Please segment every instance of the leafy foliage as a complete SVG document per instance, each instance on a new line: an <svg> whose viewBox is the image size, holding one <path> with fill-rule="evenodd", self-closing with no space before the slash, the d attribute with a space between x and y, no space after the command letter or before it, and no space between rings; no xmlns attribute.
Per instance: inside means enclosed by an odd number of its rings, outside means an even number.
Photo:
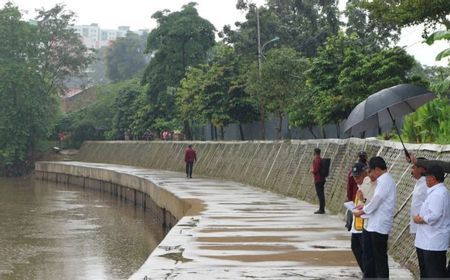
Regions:
<svg viewBox="0 0 450 280"><path fill-rule="evenodd" d="M318 56L313 59L312 66L309 72L309 84L313 93L312 102L317 109L315 113L316 122L321 125L329 123L338 123L346 118L352 109L369 95L387 87L410 81L409 70L414 66L414 59L406 53L403 49L395 48L378 51L371 54L366 52L357 35L353 34L348 37L341 33L337 36L330 37L324 47L319 49Z"/></svg>
<svg viewBox="0 0 450 280"><path fill-rule="evenodd" d="M223 139L223 127L232 122L236 122L240 124L253 120L256 114L252 99L248 96L244 90L244 82L241 78L240 72L241 66L233 48L223 44L219 44L212 49L209 63L195 67L191 67L187 72L186 78L182 80L181 84L177 91L177 102L180 118L186 121L184 130L187 135L190 135L189 128L193 123L204 124L208 121L216 127L221 128L221 136ZM245 137L241 134L241 138Z"/></svg>
<svg viewBox="0 0 450 280"><path fill-rule="evenodd" d="M408 141L416 143L429 143L450 144L450 103L447 97L443 98L438 98L427 103L415 112L405 118L403 127L402 136Z"/></svg>
<svg viewBox="0 0 450 280"><path fill-rule="evenodd" d="M171 122L175 117L175 91L189 66L194 66L205 62L207 51L215 44L214 35L214 26L208 21L200 17L195 7L195 3L190 3L182 7L182 11L170 13L166 10L157 12L152 16L158 21L158 27L151 31L148 37L146 51L153 56L145 70L142 82L148 85L148 99L140 99L138 112L136 118L141 117L146 119L135 123L136 128L143 129L149 128L148 126L144 128L143 125L148 125L153 128L156 128L156 122L160 123Z"/></svg>
<svg viewBox="0 0 450 280"><path fill-rule="evenodd" d="M376 19L383 22L396 25L400 27L416 25L423 23L425 26L424 35L427 35L428 31L434 29L439 24L445 25L447 29L450 29L450 22L447 18L447 16L450 12L450 2L443 0L405 0L401 1L395 0L364 0L361 7L368 9L372 16Z"/></svg>
<svg viewBox="0 0 450 280"><path fill-rule="evenodd" d="M306 77L304 74L307 70L309 66L308 60L302 57L298 52L293 49L287 48L276 48L267 53L267 58L262 65L260 76L258 69L255 65L250 72L246 90L256 97L259 103L263 105L267 112L273 114L278 117L279 121L277 130L278 132L278 138L282 138L281 131L281 126L283 118L287 115L288 109L297 95L302 94L302 88L305 88L306 82Z"/></svg>
<svg viewBox="0 0 450 280"><path fill-rule="evenodd" d="M114 82L126 80L143 71L147 64L147 60L144 52L147 34L144 34L140 36L132 32L128 32L126 37L117 39L106 51L106 69L108 78Z"/></svg>
<svg viewBox="0 0 450 280"><path fill-rule="evenodd" d="M43 146L51 132L59 109L57 98L57 89L63 86L64 79L69 75L77 74L89 64L91 57L77 36L72 29L67 28L72 21L74 14L65 11L63 6L57 5L48 11L40 10L36 19L38 24L32 25L23 21L19 8L8 2L0 11L0 70L0 102L1 106L0 117L0 174L7 175L20 175L27 171L32 165L37 153Z"/></svg>

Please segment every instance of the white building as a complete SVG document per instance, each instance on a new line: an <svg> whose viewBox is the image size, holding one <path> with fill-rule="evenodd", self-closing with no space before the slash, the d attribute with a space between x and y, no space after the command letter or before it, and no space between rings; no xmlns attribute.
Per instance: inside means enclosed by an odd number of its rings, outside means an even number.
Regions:
<svg viewBox="0 0 450 280"><path fill-rule="evenodd" d="M125 37L130 30L129 26L119 26L117 30L101 29L98 24L94 23L88 25L74 25L73 28L77 34L81 36L82 41L86 47L91 48L98 49L105 46L108 46L114 41L118 38Z"/></svg>

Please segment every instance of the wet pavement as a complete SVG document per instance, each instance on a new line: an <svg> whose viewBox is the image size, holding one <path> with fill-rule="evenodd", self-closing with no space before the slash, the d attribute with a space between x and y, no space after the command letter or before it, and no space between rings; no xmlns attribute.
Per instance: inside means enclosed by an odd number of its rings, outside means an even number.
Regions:
<svg viewBox="0 0 450 280"><path fill-rule="evenodd" d="M186 179L182 173L153 170L116 165L72 162L63 164L112 170L116 172L130 174L150 180L160 187L174 194L181 199L191 199L196 210L183 217L172 229L139 270L129 279L317 279L322 278L361 279L361 274L350 249L350 234L345 228L342 219L334 215L314 215L317 206L292 198L283 196L254 187L234 182L203 178ZM413 279L411 273L390 259L389 263L391 279Z"/></svg>

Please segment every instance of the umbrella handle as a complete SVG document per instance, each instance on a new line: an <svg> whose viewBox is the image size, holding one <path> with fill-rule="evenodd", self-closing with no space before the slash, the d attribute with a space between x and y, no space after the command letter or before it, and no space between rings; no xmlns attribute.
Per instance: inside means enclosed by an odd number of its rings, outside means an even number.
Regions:
<svg viewBox="0 0 450 280"><path fill-rule="evenodd" d="M408 158L410 158L410 155L408 151L405 146L400 134L398 127L397 128L396 123L391 113L389 108L387 108L387 110L392 121L398 135L404 150L405 156Z"/></svg>

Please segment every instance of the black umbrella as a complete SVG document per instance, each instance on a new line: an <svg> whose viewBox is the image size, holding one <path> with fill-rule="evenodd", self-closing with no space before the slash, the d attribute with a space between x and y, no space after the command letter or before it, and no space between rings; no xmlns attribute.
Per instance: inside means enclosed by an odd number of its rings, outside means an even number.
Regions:
<svg viewBox="0 0 450 280"><path fill-rule="evenodd" d="M392 122L396 130L407 156L409 155L405 147L397 127L395 124L395 120L399 119L405 115L415 111L419 107L428 101L434 98L435 94L423 87L409 84L401 84L388 88L384 89L373 94L356 106L352 111L346 121L345 126L345 132L354 135L372 129L378 128L388 123Z"/></svg>

